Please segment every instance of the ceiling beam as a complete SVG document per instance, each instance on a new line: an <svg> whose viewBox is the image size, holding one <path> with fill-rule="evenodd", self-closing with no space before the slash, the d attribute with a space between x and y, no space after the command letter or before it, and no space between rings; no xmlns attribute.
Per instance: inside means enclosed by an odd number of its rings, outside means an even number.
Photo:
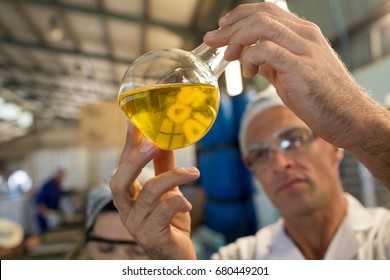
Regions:
<svg viewBox="0 0 390 280"><path fill-rule="evenodd" d="M46 46L42 44L22 41L6 38L0 38L0 45L1 43L16 47L27 48L35 49L45 51L52 53L58 53L74 55L105 60L112 62L126 64L130 65L134 60L122 59L116 58L109 55L100 54L88 52L76 50L57 47L51 46Z"/></svg>
<svg viewBox="0 0 390 280"><path fill-rule="evenodd" d="M166 29L190 40L194 41L201 36L204 34L199 34L194 31L189 31L187 28L164 22L158 21L148 18L141 17L109 11L103 11L99 9L91 7L80 6L67 3L39 0L2 0L8 2L13 3L17 2L43 6L59 10L83 13L109 18L117 19L140 24L151 25Z"/></svg>
<svg viewBox="0 0 390 280"><path fill-rule="evenodd" d="M41 69L37 71L34 69L29 68L21 66L14 64L8 63L5 65L0 63L0 70L4 69L5 70L11 72L12 70L15 74L15 72L19 72L23 74L35 74L42 75L50 79L57 78L72 78L76 76L63 71L62 72L46 71ZM112 85L118 86L118 85L117 81L98 78L99 82ZM97 79L95 78L87 77L83 77L80 82L86 81L87 82L95 81Z"/></svg>
<svg viewBox="0 0 390 280"><path fill-rule="evenodd" d="M62 94L64 96L71 97L76 95L81 96L84 94L88 96L94 96L98 99L107 98L107 93L103 90L94 89L92 93L89 88L87 90L83 87L75 84L70 87L65 87L55 84L51 84L36 82L9 81L3 84L3 88L17 90L27 90L25 91L34 90L30 94L29 99L37 98L34 100L39 100L39 94L35 94L38 92L45 92L49 101L52 97L54 92L58 93L56 95ZM111 97L117 96L115 92L114 92Z"/></svg>
<svg viewBox="0 0 390 280"><path fill-rule="evenodd" d="M74 30L71 26L70 21L68 18L66 13L62 10L60 11L58 11L59 20L62 21L64 28L64 36L66 36L70 39L74 46L77 51L81 50L81 44L79 39L78 39ZM53 2L58 4L58 0L52 0Z"/></svg>
<svg viewBox="0 0 390 280"><path fill-rule="evenodd" d="M148 50L147 49L147 37L148 39L147 30L147 25L145 24L144 23L141 27L142 30L140 38L140 52L141 54L145 54ZM144 19L145 18L150 19L150 1L148 0L144 0L143 3L143 11L142 11Z"/></svg>
<svg viewBox="0 0 390 280"><path fill-rule="evenodd" d="M48 46L48 42L44 35L37 26L35 22L25 9L23 5L19 3L15 3L15 10L21 15L21 19L23 19L24 23L24 24L30 31L38 41L38 43L42 45L47 47ZM42 66L39 60L35 59L29 52L26 52L22 55L26 56L29 61L32 61L37 68L38 69L42 68ZM58 65L60 63L56 57L52 58L55 60Z"/></svg>
<svg viewBox="0 0 390 280"><path fill-rule="evenodd" d="M108 55L111 59L113 58L114 50L114 46L111 39L109 29L108 22L106 18L100 18L100 23L102 27L103 37L103 42L105 46ZM106 10L105 4L104 0L95 0L97 6L99 10L104 11ZM111 71L110 71L112 76L114 77L115 69L114 70L114 66L111 62L110 67Z"/></svg>
<svg viewBox="0 0 390 280"><path fill-rule="evenodd" d="M47 41L45 37L37 26L35 22L31 17L26 11L24 7L24 6L17 2L16 2L14 6L16 10L21 16L20 18L26 23L24 24L38 40L42 45L47 45Z"/></svg>
<svg viewBox="0 0 390 280"><path fill-rule="evenodd" d="M8 38L13 38L13 36L11 30L8 28L6 26L3 22L3 21L0 17L0 30L2 34L3 37Z"/></svg>

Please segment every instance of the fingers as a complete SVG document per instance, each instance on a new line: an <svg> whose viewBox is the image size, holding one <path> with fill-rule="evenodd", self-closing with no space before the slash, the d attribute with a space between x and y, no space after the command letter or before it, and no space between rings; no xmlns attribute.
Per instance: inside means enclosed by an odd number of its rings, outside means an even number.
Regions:
<svg viewBox="0 0 390 280"><path fill-rule="evenodd" d="M246 77L251 77L259 73L259 67L265 64L278 72L278 75L282 75L291 71L291 70L297 62L297 56L284 48L272 42L268 41L246 48L242 55L241 60L243 67L243 75ZM268 80L272 81L274 77L270 76L265 76Z"/></svg>
<svg viewBox="0 0 390 280"><path fill-rule="evenodd" d="M136 147L133 147L134 142L128 137L129 141L127 141L124 150L128 151L122 155L122 159L117 170L110 180L110 186L112 193L114 203L120 213L127 213L130 209L130 202L134 199L140 188L140 187L134 184L143 167L155 156L158 151L158 149L156 145L146 140Z"/></svg>
<svg viewBox="0 0 390 280"><path fill-rule="evenodd" d="M181 195L175 195L160 201L155 206L152 212L150 212L147 218L138 223L133 221L133 225L140 225L135 229L139 234L139 238L142 238L142 230L147 229L153 229L154 233L158 234L163 236L162 231L170 229L171 221L176 214L181 213L186 213L190 211L192 207L191 205L185 197Z"/></svg>
<svg viewBox="0 0 390 280"><path fill-rule="evenodd" d="M213 47L220 47L224 45L228 45L225 55L225 59L229 61L239 59L243 51L246 46L251 46L260 42L270 41L283 47L293 53L299 55L304 54L307 50L301 46L307 45L307 40L312 41L324 40L319 28L313 23L303 20L291 13L277 7L271 3L259 3L257 4L240 6L221 19L220 29L216 30L207 33L204 37L205 43Z"/></svg>
<svg viewBox="0 0 390 280"><path fill-rule="evenodd" d="M253 4L240 5L224 16L219 20L219 27L225 27L229 25L232 25L254 14L259 13L265 13L292 21L301 24L308 24L308 22L285 10L279 7L273 3L257 3Z"/></svg>
<svg viewBox="0 0 390 280"><path fill-rule="evenodd" d="M140 144L142 140L142 136L141 132L137 129L131 121L128 121L128 127L126 135L125 144L120 157L120 162L121 162L126 158L130 151Z"/></svg>
<svg viewBox="0 0 390 280"><path fill-rule="evenodd" d="M238 23L207 33L204 38L206 43L214 47L219 47L223 45L229 45L225 53L225 59L229 61L239 59L242 52L245 46L250 46L265 41L271 41L283 47L296 54L302 54L305 50L302 46L308 38L313 37L312 33L314 28L308 27L298 24L292 22L282 18L276 18L272 15L261 13L251 15ZM318 33L318 28L314 30Z"/></svg>
<svg viewBox="0 0 390 280"><path fill-rule="evenodd" d="M147 181L140 192L137 200L133 206L134 213L138 214L131 218L134 225L141 225L155 209L156 206L162 201L170 198L171 196L178 195L184 198L180 192L174 188L178 185L180 185L194 181L200 176L199 171L194 166L189 168L177 168L164 173L159 176ZM188 201L184 200L182 205L179 207L176 205L172 205L172 213L176 213L178 210L183 211L189 211L191 207ZM169 193L173 188L175 191Z"/></svg>

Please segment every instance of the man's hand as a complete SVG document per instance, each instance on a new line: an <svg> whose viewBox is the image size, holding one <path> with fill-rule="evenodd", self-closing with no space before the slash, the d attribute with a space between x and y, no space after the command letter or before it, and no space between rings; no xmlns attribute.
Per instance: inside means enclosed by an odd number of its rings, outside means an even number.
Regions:
<svg viewBox="0 0 390 280"><path fill-rule="evenodd" d="M225 60L240 60L243 66L243 76L250 77L259 74L263 76L274 85L283 102L321 137L336 146L344 148L350 152L359 160L368 167L372 173L390 187L390 157L388 152L390 148L390 112L375 101L360 88L321 32L316 25L280 8L274 4L261 2L254 4L240 5L219 21L220 28L207 33L204 38L204 42L213 47L228 46L225 52Z"/></svg>
<svg viewBox="0 0 390 280"><path fill-rule="evenodd" d="M122 153L119 167L110 182L114 203L118 210L122 220L128 230L145 250L149 257L153 259L195 259L196 255L190 237L191 222L189 212L192 206L185 198L177 186L194 181L199 177L199 172L195 167L185 168L175 168L175 160L173 151L167 151L159 150L156 145L146 140L142 140L141 132L130 122L125 145ZM153 159L156 177L149 180L141 187L136 179L145 165Z"/></svg>

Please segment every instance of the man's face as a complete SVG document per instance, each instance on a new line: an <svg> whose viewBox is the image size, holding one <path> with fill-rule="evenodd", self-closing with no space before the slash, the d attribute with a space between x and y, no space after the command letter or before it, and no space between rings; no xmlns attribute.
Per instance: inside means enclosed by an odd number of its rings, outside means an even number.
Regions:
<svg viewBox="0 0 390 280"><path fill-rule="evenodd" d="M267 147L271 147L268 159L263 155L264 160L253 164L252 170L257 179L261 182L270 199L283 215L303 216L312 213L330 201L336 192L339 180L338 165L342 157L342 152L338 149L315 135L311 138L303 138L302 145L298 144L292 148L288 148L283 152L274 147L283 147L284 143L280 139L289 134L290 128L298 128L298 131L307 131L311 132L305 123L286 107L279 106L267 109L253 118L249 125L245 146L247 151L253 146L254 151L260 147L267 152ZM294 142L287 140L286 144Z"/></svg>

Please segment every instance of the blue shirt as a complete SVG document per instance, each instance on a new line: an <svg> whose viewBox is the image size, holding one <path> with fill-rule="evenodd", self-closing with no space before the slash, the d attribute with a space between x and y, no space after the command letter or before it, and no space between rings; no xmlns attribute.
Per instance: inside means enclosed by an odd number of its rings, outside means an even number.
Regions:
<svg viewBox="0 0 390 280"><path fill-rule="evenodd" d="M58 209L59 207L59 203L60 197L62 192L60 186L52 179L51 179L43 185L41 189L38 193L36 199L36 203L37 205L44 204L47 208L52 209Z"/></svg>

